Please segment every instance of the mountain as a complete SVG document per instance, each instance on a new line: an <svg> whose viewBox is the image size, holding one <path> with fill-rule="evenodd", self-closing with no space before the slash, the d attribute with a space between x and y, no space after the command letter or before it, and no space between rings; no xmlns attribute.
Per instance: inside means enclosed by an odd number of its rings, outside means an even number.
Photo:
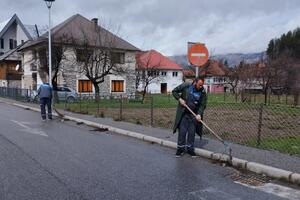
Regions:
<svg viewBox="0 0 300 200"><path fill-rule="evenodd" d="M242 60L243 61L247 63L253 63L265 58L266 57L266 53L265 52L261 52L259 53L248 53L244 54L240 53L233 53L216 55L211 57L211 59L216 60L220 60L224 63L226 59L228 64L231 68L232 67L239 64ZM169 57L170 59L178 64L179 64L185 68L188 68L189 64L186 55L174 55L176 56L171 56Z"/></svg>

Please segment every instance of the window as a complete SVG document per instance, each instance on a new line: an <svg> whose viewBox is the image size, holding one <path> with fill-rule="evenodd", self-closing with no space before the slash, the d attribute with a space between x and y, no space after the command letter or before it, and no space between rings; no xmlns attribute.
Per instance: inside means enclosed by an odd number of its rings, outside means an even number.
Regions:
<svg viewBox="0 0 300 200"><path fill-rule="evenodd" d="M111 90L112 89L111 91L114 92L124 92L124 80L112 80L112 86Z"/></svg>
<svg viewBox="0 0 300 200"><path fill-rule="evenodd" d="M78 91L81 92L92 92L92 82L89 80L79 80L78 83Z"/></svg>
<svg viewBox="0 0 300 200"><path fill-rule="evenodd" d="M0 40L0 45L1 49L4 49L4 39L2 37Z"/></svg>
<svg viewBox="0 0 300 200"><path fill-rule="evenodd" d="M125 53L119 52L112 52L111 55L112 62L115 64L124 64L125 62Z"/></svg>
<svg viewBox="0 0 300 200"><path fill-rule="evenodd" d="M157 70L152 70L154 71L149 71L147 72L148 76L154 77L159 76L160 72Z"/></svg>
<svg viewBox="0 0 300 200"><path fill-rule="evenodd" d="M17 45L17 41L12 39L9 39L9 48L12 49L16 48Z"/></svg>
<svg viewBox="0 0 300 200"><path fill-rule="evenodd" d="M64 87L57 87L57 91L66 92L70 92L72 91L68 88Z"/></svg>
<svg viewBox="0 0 300 200"><path fill-rule="evenodd" d="M33 64L30 65L30 70L33 71L37 71L37 66Z"/></svg>
<svg viewBox="0 0 300 200"><path fill-rule="evenodd" d="M173 72L173 77L177 77L178 76L178 72Z"/></svg>
<svg viewBox="0 0 300 200"><path fill-rule="evenodd" d="M24 40L21 40L21 44L25 43L24 42Z"/></svg>
<svg viewBox="0 0 300 200"><path fill-rule="evenodd" d="M165 71L161 72L162 77L163 76L166 76L167 72L163 72Z"/></svg>

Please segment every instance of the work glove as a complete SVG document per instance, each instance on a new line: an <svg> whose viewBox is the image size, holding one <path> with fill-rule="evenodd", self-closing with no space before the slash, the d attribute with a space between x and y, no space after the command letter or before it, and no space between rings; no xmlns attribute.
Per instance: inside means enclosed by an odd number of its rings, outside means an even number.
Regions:
<svg viewBox="0 0 300 200"><path fill-rule="evenodd" d="M196 120L199 122L201 122L201 115L197 114L199 115L196 115Z"/></svg>

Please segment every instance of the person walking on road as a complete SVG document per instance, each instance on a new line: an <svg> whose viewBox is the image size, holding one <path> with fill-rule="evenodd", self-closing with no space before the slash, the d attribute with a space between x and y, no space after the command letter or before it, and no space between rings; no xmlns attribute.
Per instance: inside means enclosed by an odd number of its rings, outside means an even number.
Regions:
<svg viewBox="0 0 300 200"><path fill-rule="evenodd" d="M38 91L38 95L40 99L41 116L43 121L47 120L46 119L46 106L47 104L48 115L48 119L52 120L52 87L48 84L50 83L44 83L39 87Z"/></svg>
<svg viewBox="0 0 300 200"><path fill-rule="evenodd" d="M196 155L194 151L195 132L197 131L196 126L200 121L206 107L207 99L207 95L205 90L203 86L204 82L204 78L196 78L192 83L183 83L175 88L172 92L175 99L179 101L177 109L175 121L173 129L174 134L178 128L179 130L177 145L176 157L179 157L183 155L185 151L194 158ZM186 108L187 105L193 112L197 114L196 119Z"/></svg>

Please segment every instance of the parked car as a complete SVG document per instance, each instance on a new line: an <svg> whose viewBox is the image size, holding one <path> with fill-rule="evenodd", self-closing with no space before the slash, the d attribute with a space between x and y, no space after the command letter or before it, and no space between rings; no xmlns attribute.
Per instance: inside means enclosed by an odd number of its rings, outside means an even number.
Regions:
<svg viewBox="0 0 300 200"><path fill-rule="evenodd" d="M56 92L57 90L57 93L59 101L65 102L66 101L68 103L73 103L77 101L78 97L78 95L76 91L68 87L62 87L58 86ZM38 96L37 91L34 91L34 101L38 101L39 97Z"/></svg>

